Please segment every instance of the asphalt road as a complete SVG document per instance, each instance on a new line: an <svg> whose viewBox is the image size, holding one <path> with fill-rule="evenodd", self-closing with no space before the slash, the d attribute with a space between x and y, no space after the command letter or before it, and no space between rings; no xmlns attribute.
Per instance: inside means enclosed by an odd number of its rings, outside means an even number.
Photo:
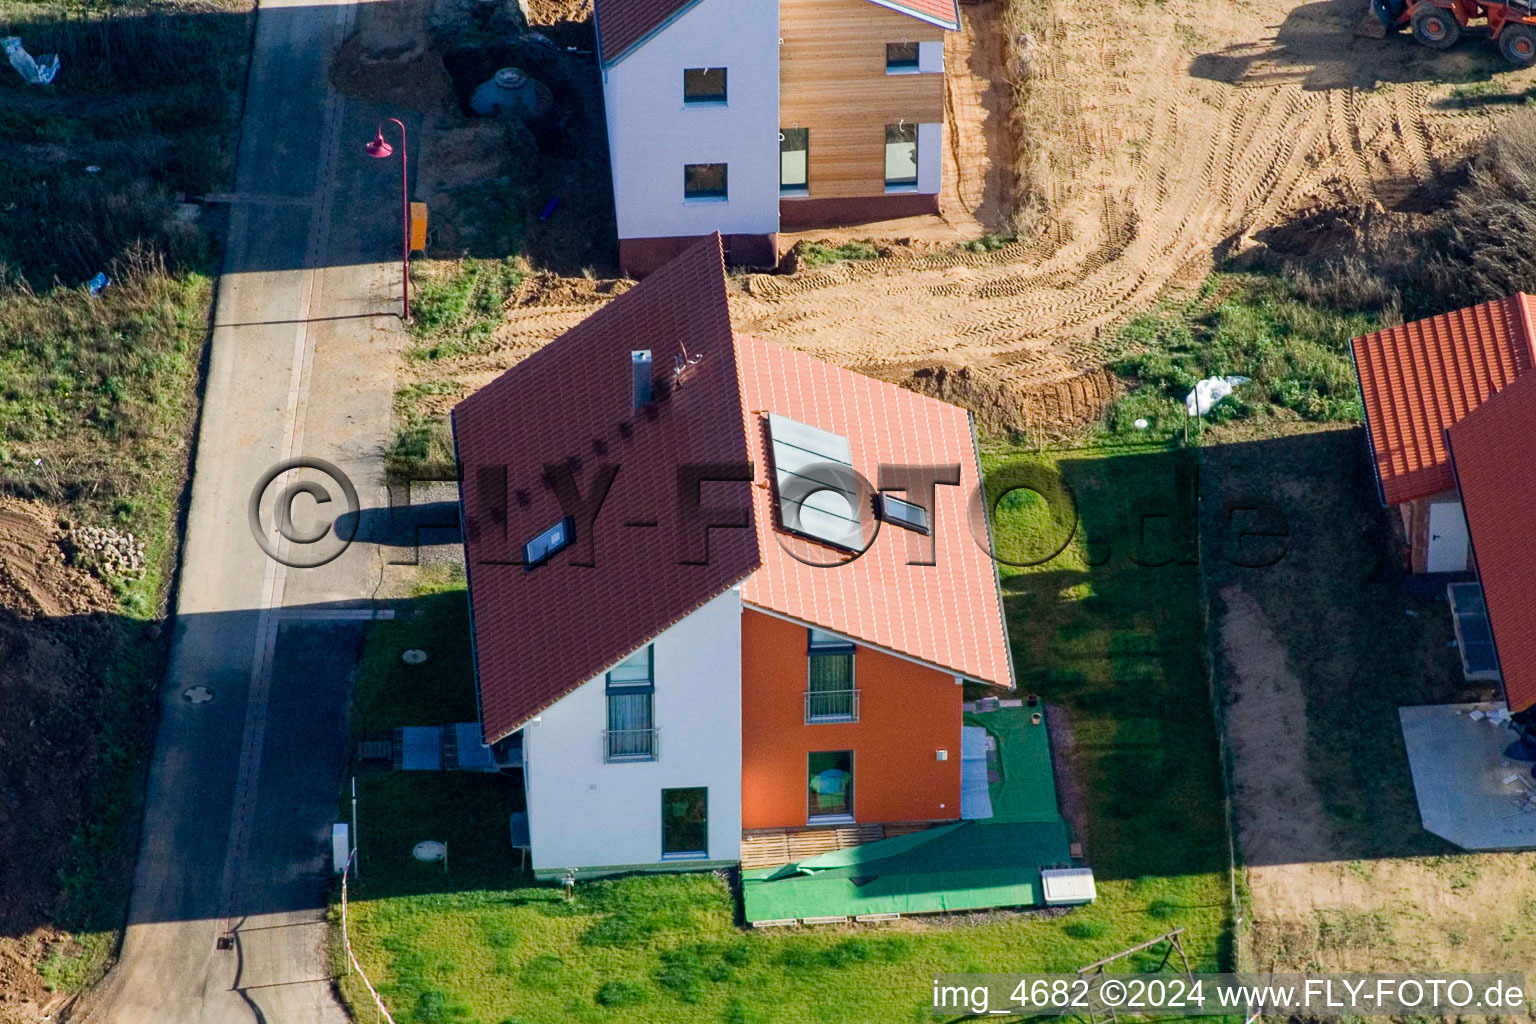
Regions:
<svg viewBox="0 0 1536 1024"><path fill-rule="evenodd" d="M327 85L328 57L351 30L355 5L276 2L260 7L196 455L172 646L127 928L119 962L102 985L78 1005L72 1019L127 1024L334 1024L347 1019L334 998L324 948L330 841L346 760L345 696L381 569L381 549L359 541L323 568L285 568L258 548L247 519L251 490L269 467L297 455L325 458L352 479L364 509L385 506L380 452L388 438L398 327L398 163L369 159L362 151L382 111L340 99ZM305 496L295 503L296 526L303 531L328 522L342 501L336 482L310 474L336 499L322 508ZM266 502L263 532L271 538L271 501Z"/></svg>

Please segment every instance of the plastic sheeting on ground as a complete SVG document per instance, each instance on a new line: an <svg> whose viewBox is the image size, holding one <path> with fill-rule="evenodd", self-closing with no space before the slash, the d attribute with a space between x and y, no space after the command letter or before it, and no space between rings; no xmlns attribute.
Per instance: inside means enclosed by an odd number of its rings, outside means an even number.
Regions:
<svg viewBox="0 0 1536 1024"><path fill-rule="evenodd" d="M1237 385L1248 382L1250 378L1234 375L1223 377L1211 377L1199 381L1191 392L1186 396L1185 405L1188 416L1204 416L1220 401L1231 394Z"/></svg>
<svg viewBox="0 0 1536 1024"><path fill-rule="evenodd" d="M403 770L412 771L422 770L431 771L442 771L442 729L436 725L424 727L406 727L401 730L402 761L401 766Z"/></svg>
<svg viewBox="0 0 1536 1024"><path fill-rule="evenodd" d="M963 820L985 819L994 816L990 798L986 755L988 734L985 728L978 726L964 726L962 732L961 809L960 816Z"/></svg>
<svg viewBox="0 0 1536 1024"><path fill-rule="evenodd" d="M30 84L48 84L53 82L60 68L60 59L56 54L46 55L40 58L35 58L27 52L20 37L11 36L0 39L0 46L5 52L13 68Z"/></svg>

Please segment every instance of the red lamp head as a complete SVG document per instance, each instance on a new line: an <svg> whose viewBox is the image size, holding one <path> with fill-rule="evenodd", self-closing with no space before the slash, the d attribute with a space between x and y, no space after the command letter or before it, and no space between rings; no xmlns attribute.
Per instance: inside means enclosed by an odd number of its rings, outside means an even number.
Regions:
<svg viewBox="0 0 1536 1024"><path fill-rule="evenodd" d="M383 137L381 132L378 132L373 140L366 144L365 151L370 157L379 158L386 158L392 155L393 148Z"/></svg>

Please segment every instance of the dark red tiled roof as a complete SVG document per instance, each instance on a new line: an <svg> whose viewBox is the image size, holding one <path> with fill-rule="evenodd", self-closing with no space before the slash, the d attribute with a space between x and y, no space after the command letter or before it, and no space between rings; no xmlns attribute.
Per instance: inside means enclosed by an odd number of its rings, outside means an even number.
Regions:
<svg viewBox="0 0 1536 1024"><path fill-rule="evenodd" d="M1518 712L1536 705L1536 374L1530 374L1506 388L1447 431L1454 464L1510 710Z"/></svg>
<svg viewBox="0 0 1536 1024"><path fill-rule="evenodd" d="M980 476L969 417L965 410L765 342L731 335L719 236L696 246L457 406L452 420L462 472L469 582L482 719L487 740L499 739L739 581L744 602L986 683L1013 684L995 567L972 536L967 502ZM875 485L880 463L961 465L961 484L936 488L935 565L909 565L911 534L885 523L864 555L844 566L809 567L784 549L811 544L776 531L772 465L762 422L768 411L849 438L855 467ZM710 529L707 566L684 564L674 535L680 464L752 462L750 530ZM571 464L583 496L589 496L598 463L615 463L619 470L593 529L593 566L580 566L580 542L530 572L514 563L523 544L560 520L562 508L544 478L546 463ZM639 415L631 411L631 350L651 348L658 380L671 380L675 353L698 358L679 385ZM715 484L705 503L728 507L733 484ZM508 466L504 495L498 469Z"/></svg>
<svg viewBox="0 0 1536 1024"><path fill-rule="evenodd" d="M872 0L876 3L914 16L941 26L949 30L958 30L959 26L958 0Z"/></svg>
<svg viewBox="0 0 1536 1024"><path fill-rule="evenodd" d="M981 478L970 420L964 409L764 341L737 336L752 458L767 468L772 466L765 416L769 411L849 439L855 469L876 487L880 464L960 465L960 485L936 487L933 565L909 565L911 532L884 522L861 557L833 568L804 562L790 552L820 546L776 532L772 486L753 488L763 565L741 588L745 603L934 665L971 679L1003 686L1014 685L995 565L970 533L968 500ZM897 495L921 503L925 496Z"/></svg>
<svg viewBox="0 0 1536 1024"><path fill-rule="evenodd" d="M748 458L719 238L701 243L458 405L452 419L463 478L467 557L482 719L487 740L497 740L749 574L760 564L757 539L750 530L710 530L708 565L681 565L673 528L679 464L740 461ZM620 467L593 531L593 567L575 565L581 541L530 572L516 563L523 545L563 517L554 491L544 482L545 464L570 464L583 497L589 495L599 463ZM631 409L631 350L651 348L657 381L671 379L674 354L698 357L683 385L638 414ZM504 497L498 484L499 467L507 467ZM627 527L630 522L657 522L658 527Z"/></svg>
<svg viewBox="0 0 1536 1024"><path fill-rule="evenodd" d="M607 65L617 60L654 31L699 0L595 0L595 10L602 62ZM880 5L930 22L950 30L959 30L958 0L870 0Z"/></svg>
<svg viewBox="0 0 1536 1024"><path fill-rule="evenodd" d="M1386 504L1397 504L1449 490L1455 485L1443 438L1446 430L1536 364L1536 299L1520 294L1355 338L1352 345L1381 495Z"/></svg>
<svg viewBox="0 0 1536 1024"><path fill-rule="evenodd" d="M601 48L601 61L606 64L616 60L656 29L699 0L595 0L595 16Z"/></svg>

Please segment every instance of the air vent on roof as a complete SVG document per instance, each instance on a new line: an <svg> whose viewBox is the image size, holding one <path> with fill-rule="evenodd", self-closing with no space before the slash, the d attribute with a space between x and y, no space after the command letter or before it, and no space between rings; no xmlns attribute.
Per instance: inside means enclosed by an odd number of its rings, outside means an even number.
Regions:
<svg viewBox="0 0 1536 1024"><path fill-rule="evenodd" d="M780 521L785 530L853 551L862 550L863 540L857 479L852 469L851 446L846 438L772 413L768 420Z"/></svg>
<svg viewBox="0 0 1536 1024"><path fill-rule="evenodd" d="M652 354L650 350L636 350L631 352L632 364L632 406L636 411L649 403L652 397Z"/></svg>

